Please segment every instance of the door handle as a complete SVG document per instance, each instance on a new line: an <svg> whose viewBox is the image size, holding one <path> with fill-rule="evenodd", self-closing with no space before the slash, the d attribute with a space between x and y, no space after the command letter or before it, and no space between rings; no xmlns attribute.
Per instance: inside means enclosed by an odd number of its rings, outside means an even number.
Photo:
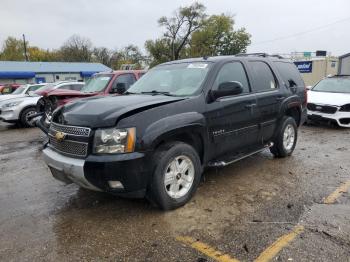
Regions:
<svg viewBox="0 0 350 262"><path fill-rule="evenodd" d="M250 109L257 106L257 104L253 103L251 104L246 104L245 107L246 108Z"/></svg>
<svg viewBox="0 0 350 262"><path fill-rule="evenodd" d="M279 96L281 97L276 97L276 101L281 101L285 99L285 97L283 96Z"/></svg>

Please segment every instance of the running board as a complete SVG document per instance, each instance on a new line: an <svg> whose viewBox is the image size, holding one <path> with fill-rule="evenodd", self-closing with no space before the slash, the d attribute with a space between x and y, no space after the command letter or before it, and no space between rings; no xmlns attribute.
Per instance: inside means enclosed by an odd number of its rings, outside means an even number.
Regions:
<svg viewBox="0 0 350 262"><path fill-rule="evenodd" d="M268 144L264 145L264 147L252 152L243 155L239 155L232 159L228 160L218 160L209 162L208 165L210 167L223 167L231 164L236 162L253 155L258 153L264 150L273 146L273 142L269 142Z"/></svg>

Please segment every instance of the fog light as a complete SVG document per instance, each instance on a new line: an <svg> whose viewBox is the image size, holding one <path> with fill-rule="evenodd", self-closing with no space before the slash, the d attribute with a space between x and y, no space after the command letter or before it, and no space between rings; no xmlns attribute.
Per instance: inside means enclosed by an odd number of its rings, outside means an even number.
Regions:
<svg viewBox="0 0 350 262"><path fill-rule="evenodd" d="M108 181L108 183L110 187L110 188L117 189L124 189L124 188L123 184L119 181Z"/></svg>

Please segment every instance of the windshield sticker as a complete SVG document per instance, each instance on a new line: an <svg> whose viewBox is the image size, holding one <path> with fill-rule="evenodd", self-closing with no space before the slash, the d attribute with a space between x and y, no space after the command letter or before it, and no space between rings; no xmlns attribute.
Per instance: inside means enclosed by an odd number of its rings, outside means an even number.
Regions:
<svg viewBox="0 0 350 262"><path fill-rule="evenodd" d="M193 63L195 64L190 64L186 67L189 68L205 69L208 65L209 64L199 63Z"/></svg>
<svg viewBox="0 0 350 262"><path fill-rule="evenodd" d="M105 81L107 81L111 78L109 77L101 77L100 80Z"/></svg>

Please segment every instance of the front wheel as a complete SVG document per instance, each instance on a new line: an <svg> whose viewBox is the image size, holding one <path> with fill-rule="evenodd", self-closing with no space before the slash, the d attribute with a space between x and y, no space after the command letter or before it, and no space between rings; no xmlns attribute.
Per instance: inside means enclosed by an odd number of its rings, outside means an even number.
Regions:
<svg viewBox="0 0 350 262"><path fill-rule="evenodd" d="M288 156L292 154L295 148L297 140L297 135L298 135L297 131L297 126L295 121L293 117L285 116L281 121L279 126L276 132L277 132L273 142L274 142L274 144L270 149L271 153L275 155L277 157L284 157Z"/></svg>
<svg viewBox="0 0 350 262"><path fill-rule="evenodd" d="M182 142L174 142L163 145L156 152L154 159L157 162L151 183L148 189L147 196L149 200L164 210L169 210L177 208L187 203L191 199L199 184L202 171L201 164L198 154L194 148L189 145Z"/></svg>
<svg viewBox="0 0 350 262"><path fill-rule="evenodd" d="M33 127L35 126L35 122L32 116L36 114L36 108L34 107L29 107L31 108L27 108L21 113L20 120L21 124L25 127Z"/></svg>

